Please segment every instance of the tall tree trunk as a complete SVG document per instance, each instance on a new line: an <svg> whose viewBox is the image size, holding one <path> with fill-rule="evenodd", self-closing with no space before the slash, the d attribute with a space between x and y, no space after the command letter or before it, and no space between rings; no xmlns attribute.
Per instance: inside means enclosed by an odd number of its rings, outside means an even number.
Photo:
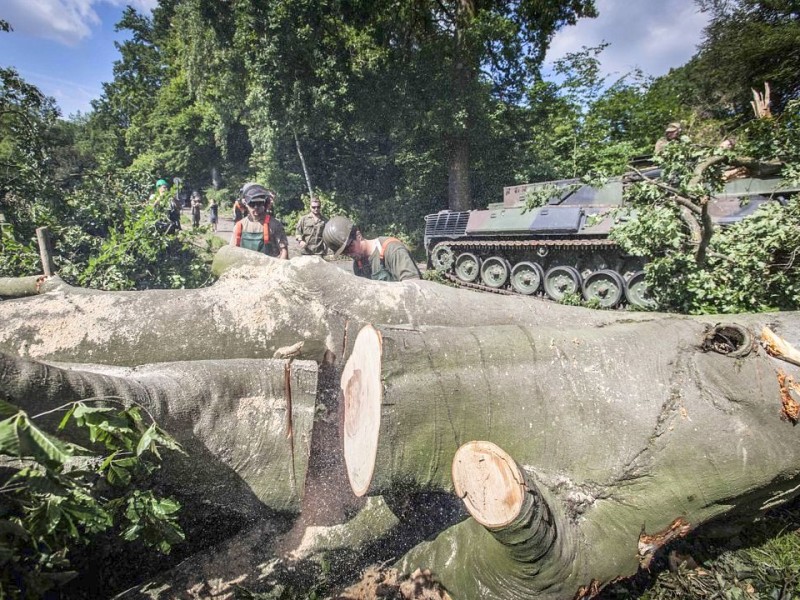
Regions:
<svg viewBox="0 0 800 600"><path fill-rule="evenodd" d="M465 135L448 136L449 153L448 160L448 200L450 210L459 211L466 211L472 209L469 175L469 138Z"/></svg>
<svg viewBox="0 0 800 600"><path fill-rule="evenodd" d="M472 206L470 183L470 162L471 88L477 76L473 58L467 43L465 32L471 27L475 14L475 0L459 0L456 5L453 66L452 68L453 108L451 131L446 137L448 174L448 202L450 210L461 211L471 210Z"/></svg>

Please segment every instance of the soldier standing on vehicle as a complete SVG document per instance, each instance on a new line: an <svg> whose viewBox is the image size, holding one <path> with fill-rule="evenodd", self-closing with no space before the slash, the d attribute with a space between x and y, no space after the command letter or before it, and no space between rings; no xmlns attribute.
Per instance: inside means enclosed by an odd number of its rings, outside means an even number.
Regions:
<svg viewBox="0 0 800 600"><path fill-rule="evenodd" d="M666 127L664 136L657 141L655 145L654 153L659 154L669 143L680 139L683 132L683 128L681 122L672 122Z"/></svg>
<svg viewBox="0 0 800 600"><path fill-rule="evenodd" d="M249 183L243 188L241 200L248 212L248 216L235 223L230 244L282 259L288 259L288 241L282 223L271 215L275 193L258 184Z"/></svg>
<svg viewBox="0 0 800 600"><path fill-rule="evenodd" d="M312 197L310 204L310 213L300 218L296 227L296 239L303 255L323 255L328 251L323 240L323 231L327 221L323 216L321 212L321 203L318 198Z"/></svg>
<svg viewBox="0 0 800 600"><path fill-rule="evenodd" d="M328 221L323 231L323 239L328 248L337 256L344 254L354 259L353 271L358 276L383 281L403 281L409 279L421 279L421 274L407 247L398 239L391 237L381 237L373 239L364 239L360 230L347 217L337 216Z"/></svg>

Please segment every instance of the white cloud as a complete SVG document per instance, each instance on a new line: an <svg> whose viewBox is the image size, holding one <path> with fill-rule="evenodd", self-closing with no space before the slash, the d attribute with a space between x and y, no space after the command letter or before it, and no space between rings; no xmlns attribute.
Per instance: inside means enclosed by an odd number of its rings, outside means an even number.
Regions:
<svg viewBox="0 0 800 600"><path fill-rule="evenodd" d="M595 47L604 41L610 44L600 56L604 73L622 75L640 67L646 74L657 76L667 73L670 68L684 65L695 53L709 15L699 12L694 0L597 0L596 4L599 14L598 18L580 20L576 25L562 29L554 38L547 56L548 64L567 53L580 50L582 46Z"/></svg>
<svg viewBox="0 0 800 600"><path fill-rule="evenodd" d="M3 18L9 22L15 31L32 36L53 40L72 47L91 35L92 28L100 25L100 18L94 8L101 2L115 6L131 5L141 12L149 13L157 4L157 0L4 0Z"/></svg>

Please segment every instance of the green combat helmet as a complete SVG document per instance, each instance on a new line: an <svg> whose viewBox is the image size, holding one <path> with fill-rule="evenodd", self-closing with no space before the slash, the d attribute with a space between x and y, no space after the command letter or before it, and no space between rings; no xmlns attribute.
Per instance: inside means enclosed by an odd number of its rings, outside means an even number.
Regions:
<svg viewBox="0 0 800 600"><path fill-rule="evenodd" d="M325 226L323 232L323 240L327 247L333 251L335 256L340 256L353 238L355 227L351 220L343 216L337 216L330 219Z"/></svg>

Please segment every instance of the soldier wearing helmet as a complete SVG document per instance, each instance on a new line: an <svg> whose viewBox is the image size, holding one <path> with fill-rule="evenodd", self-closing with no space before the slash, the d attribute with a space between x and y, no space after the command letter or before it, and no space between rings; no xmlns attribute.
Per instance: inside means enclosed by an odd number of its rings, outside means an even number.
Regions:
<svg viewBox="0 0 800 600"><path fill-rule="evenodd" d="M162 201L166 199L169 190L169 186L166 180L162 179L158 179L155 185L155 192L149 196L149 201L154 205L159 205Z"/></svg>
<svg viewBox="0 0 800 600"><path fill-rule="evenodd" d="M258 184L248 183L242 189L240 200L248 214L243 218L235 223L230 244L263 253L276 258L288 259L288 241L282 223L271 214L275 197L275 193Z"/></svg>
<svg viewBox="0 0 800 600"><path fill-rule="evenodd" d="M330 219L323 230L323 240L334 256L347 255L354 259L353 271L356 275L382 281L403 281L409 279L421 279L421 274L408 249L400 240L390 237L381 237L373 239L365 239L360 231L349 218L337 216Z"/></svg>

